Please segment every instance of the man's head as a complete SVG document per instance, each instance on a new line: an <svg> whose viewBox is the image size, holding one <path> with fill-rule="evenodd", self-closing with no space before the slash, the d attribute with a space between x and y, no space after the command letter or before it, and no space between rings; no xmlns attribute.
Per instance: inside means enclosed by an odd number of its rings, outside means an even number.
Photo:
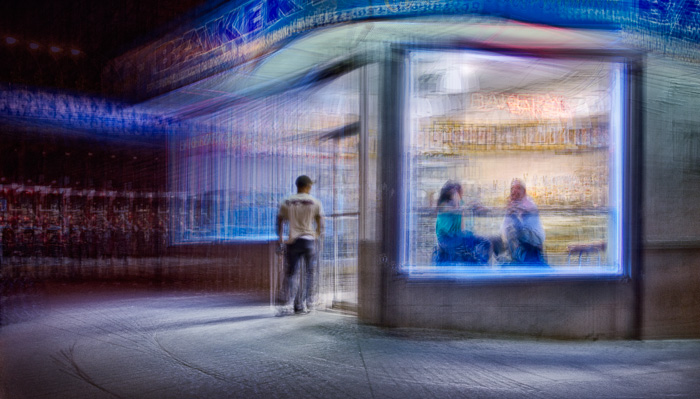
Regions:
<svg viewBox="0 0 700 399"><path fill-rule="evenodd" d="M296 179L295 184L297 188L297 191L301 193L307 193L310 191L312 184L313 186L313 182L308 176L304 175L301 175Z"/></svg>
<svg viewBox="0 0 700 399"><path fill-rule="evenodd" d="M517 201L521 200L525 197L526 193L526 188L524 183L519 179L515 179L511 182L510 193L510 197L511 201Z"/></svg>

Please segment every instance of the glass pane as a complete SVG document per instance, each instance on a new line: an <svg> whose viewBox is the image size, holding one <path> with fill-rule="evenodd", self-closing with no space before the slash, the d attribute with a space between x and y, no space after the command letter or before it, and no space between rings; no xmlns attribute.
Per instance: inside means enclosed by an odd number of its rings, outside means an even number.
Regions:
<svg viewBox="0 0 700 399"><path fill-rule="evenodd" d="M355 71L319 85L244 100L225 110L190 121L170 142L171 190L180 200L190 204L189 212L181 213L173 208L171 227L173 243L205 241L250 240L268 240L276 238L275 221L279 204L282 199L296 191L294 184L296 177L303 174L310 176L315 182L311 193L322 201L326 214L357 212L357 126L359 118L357 72Z"/></svg>
<svg viewBox="0 0 700 399"><path fill-rule="evenodd" d="M404 227L402 266L415 274L462 271L478 275L620 273L621 145L622 64L592 58L576 59L535 58L466 51L421 51L410 51L408 59L407 144L405 151L406 178L403 219Z"/></svg>

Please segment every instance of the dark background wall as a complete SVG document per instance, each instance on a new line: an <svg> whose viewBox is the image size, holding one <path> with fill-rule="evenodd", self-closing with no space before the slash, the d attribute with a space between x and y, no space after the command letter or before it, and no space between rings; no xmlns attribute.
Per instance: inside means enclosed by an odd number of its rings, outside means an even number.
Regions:
<svg viewBox="0 0 700 399"><path fill-rule="evenodd" d="M52 88L87 93L111 95L103 90L102 71L109 61L136 45L165 31L174 30L185 21L196 17L221 2L201 0L115 0L101 1L79 0L67 1L28 0L24 1L4 1L0 8L0 82L38 87ZM7 43L6 37L16 39L14 43ZM52 45L62 50L57 52L51 50ZM39 46L35 49L30 47L31 42ZM70 50L77 50L76 55Z"/></svg>
<svg viewBox="0 0 700 399"><path fill-rule="evenodd" d="M131 142L123 140L100 138L99 133L92 136L75 134L70 132L45 129L40 131L0 125L0 171L0 184L11 184L38 185L78 189L162 191L166 190L167 155L165 137L147 142Z"/></svg>

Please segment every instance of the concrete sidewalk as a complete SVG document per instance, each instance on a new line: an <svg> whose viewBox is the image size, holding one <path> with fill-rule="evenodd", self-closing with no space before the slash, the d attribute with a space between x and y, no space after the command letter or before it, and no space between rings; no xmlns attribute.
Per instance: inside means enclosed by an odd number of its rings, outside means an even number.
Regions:
<svg viewBox="0 0 700 399"><path fill-rule="evenodd" d="M64 285L58 290L25 293L3 300L4 325L0 329L0 394L2 398L443 398L700 398L700 341L671 341L573 342L487 337L464 333L405 329L383 329L359 324L354 317L332 312L318 312L301 316L277 317L263 298L242 294L161 291L130 286L106 287Z"/></svg>

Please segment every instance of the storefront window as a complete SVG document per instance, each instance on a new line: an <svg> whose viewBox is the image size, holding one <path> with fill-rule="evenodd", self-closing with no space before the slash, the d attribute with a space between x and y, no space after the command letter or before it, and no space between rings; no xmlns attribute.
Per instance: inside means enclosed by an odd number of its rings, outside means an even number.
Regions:
<svg viewBox="0 0 700 399"><path fill-rule="evenodd" d="M405 178L402 217L403 228L401 266L412 275L454 275L491 276L542 275L620 275L623 271L621 258L623 186L622 175L623 149L624 63L600 57L533 57L458 50L414 50L408 52L404 166Z"/></svg>
<svg viewBox="0 0 700 399"><path fill-rule="evenodd" d="M293 184L297 176L304 174L315 180L312 192L322 203L329 220L337 214L347 218L350 213L357 225L357 158L359 108L358 71L353 71L334 79L311 86L271 94L261 93L222 111L189 121L188 127L172 138L170 144L170 186L173 194L183 206L171 209L171 239L174 244L183 243L225 241L264 241L276 239L276 217L280 201L297 190ZM356 238L356 231L354 236L344 235L325 246L332 248L348 244L339 240ZM329 237L342 225L327 222Z"/></svg>

